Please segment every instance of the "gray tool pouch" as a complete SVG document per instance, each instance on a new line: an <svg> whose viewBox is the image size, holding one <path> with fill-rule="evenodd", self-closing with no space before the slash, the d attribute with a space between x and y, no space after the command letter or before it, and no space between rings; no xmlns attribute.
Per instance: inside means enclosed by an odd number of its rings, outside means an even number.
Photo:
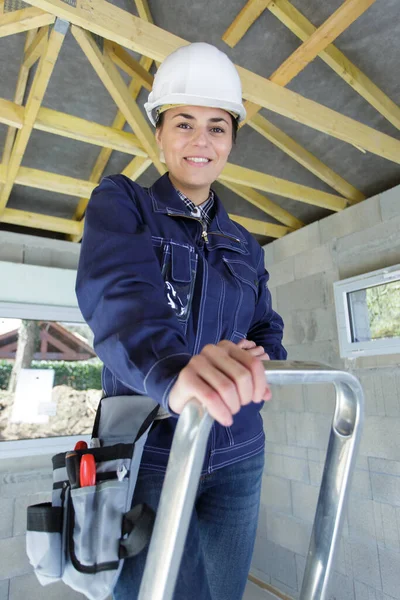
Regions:
<svg viewBox="0 0 400 600"><path fill-rule="evenodd" d="M61 579L68 585L91 600L103 600L111 594L122 568L124 559L137 554L148 544L155 516L149 507L142 504L131 509L132 501L144 445L150 428L157 415L158 405L150 398L139 396L121 396L102 399L97 412L92 438L98 439L101 446L76 451L79 457L89 453L93 455L96 463L96 485L71 489L65 464L66 452L53 456L53 486L52 503L29 506L27 516L27 555L41 584L46 585Z"/></svg>

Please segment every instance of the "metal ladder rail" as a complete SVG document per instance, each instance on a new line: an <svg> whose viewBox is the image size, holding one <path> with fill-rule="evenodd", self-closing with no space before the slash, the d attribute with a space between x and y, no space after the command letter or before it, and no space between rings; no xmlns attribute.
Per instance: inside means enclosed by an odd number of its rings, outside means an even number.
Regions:
<svg viewBox="0 0 400 600"><path fill-rule="evenodd" d="M264 366L268 383L274 385L328 383L334 383L336 390L336 402L318 501L300 596L300 600L326 600L329 577L338 543L346 499L362 428L364 398L360 383L353 375L320 364L295 361L265 361ZM187 404L181 415L175 433L144 573L139 594L139 600L171 600L174 590L203 463L208 438L213 422L208 413L195 399Z"/></svg>

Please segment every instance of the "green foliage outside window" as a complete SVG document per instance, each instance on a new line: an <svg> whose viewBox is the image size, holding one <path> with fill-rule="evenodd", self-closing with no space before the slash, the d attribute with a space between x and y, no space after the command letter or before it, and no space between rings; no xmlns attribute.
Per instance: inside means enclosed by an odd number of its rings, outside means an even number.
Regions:
<svg viewBox="0 0 400 600"><path fill-rule="evenodd" d="M54 386L65 385L77 390L97 389L102 390L101 377L102 364L100 361L96 362L82 361L33 361L30 368L35 369L54 369L55 373L55 377ZM4 390L8 388L8 384L12 369L13 364L4 360L0 360L0 389Z"/></svg>

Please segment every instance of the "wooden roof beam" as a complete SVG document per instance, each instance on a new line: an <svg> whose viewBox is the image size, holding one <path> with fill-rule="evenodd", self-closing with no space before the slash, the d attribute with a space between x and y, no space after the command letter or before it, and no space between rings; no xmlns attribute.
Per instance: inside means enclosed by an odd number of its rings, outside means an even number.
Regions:
<svg viewBox="0 0 400 600"><path fill-rule="evenodd" d="M291 54L269 78L272 81L280 85L285 86L312 61L323 50L331 43L371 6L376 0L345 0L341 6L298 48Z"/></svg>
<svg viewBox="0 0 400 600"><path fill-rule="evenodd" d="M400 107L398 106L335 46L332 44L319 53L319 57L358 93L381 114L398 129L400 129ZM304 41L316 31L316 27L287 0L275 0L268 8L271 12L277 18L297 36Z"/></svg>
<svg viewBox="0 0 400 600"><path fill-rule="evenodd" d="M293 230L298 229L305 224L293 215L268 198L252 188L244 185L236 184L226 180L224 180L220 183L244 199L275 219L286 225Z"/></svg>
<svg viewBox="0 0 400 600"><path fill-rule="evenodd" d="M49 26L44 26L37 32L33 40L26 49L25 52L23 62L23 67L29 70L36 62L40 57L45 47L48 40Z"/></svg>
<svg viewBox="0 0 400 600"><path fill-rule="evenodd" d="M138 138L134 134L86 120L69 114L42 107L38 112L37 118L34 124L33 128L41 131L116 150L121 152L144 157L148 156L141 146ZM22 129L25 109L14 104L9 101L0 99L0 122L10 122L10 115L14 114L13 125ZM3 159L3 163L8 162Z"/></svg>
<svg viewBox="0 0 400 600"><path fill-rule="evenodd" d="M96 185L92 182L41 170L34 169L26 167L20 167L15 178L15 184L26 186L62 194L70 195L78 197L82 195L89 196ZM0 165L0 183L6 181L6 175L7 171L5 165Z"/></svg>
<svg viewBox="0 0 400 600"><path fill-rule="evenodd" d="M25 227L28 227L72 235L81 235L82 227L82 223L73 220L45 215L16 209L6 208L3 213L2 220L3 223Z"/></svg>
<svg viewBox="0 0 400 600"><path fill-rule="evenodd" d="M338 192L348 200L351 205L364 199L366 197L357 189L336 173L311 153L284 132L269 121L260 114L256 114L248 123L251 127L316 176Z"/></svg>
<svg viewBox="0 0 400 600"><path fill-rule="evenodd" d="M120 110L124 114L125 118L137 136L144 149L152 160L158 170L161 174L165 173L165 167L161 162L159 158L159 153L152 130L139 108L137 104L132 98L126 85L113 62L107 54L101 54L92 36L86 31L78 27L72 26L72 33L85 54Z"/></svg>
<svg viewBox="0 0 400 600"><path fill-rule="evenodd" d="M15 105L22 105L28 81L29 71L30 68L26 65L24 60L20 67L14 98ZM3 151L2 160L2 164L8 164L11 155L13 143L14 143L16 132L16 127L9 126L7 133ZM24 49L24 53L25 57L37 34L37 29L32 29L27 32ZM1 118L1 107L0 109L0 120ZM43 29L44 30L49 26L45 26ZM22 118L23 120L23 113L21 113ZM43 52L43 48L41 45L41 49ZM21 121L21 127L23 122Z"/></svg>
<svg viewBox="0 0 400 600"><path fill-rule="evenodd" d="M273 0L249 0L222 36L223 41L232 48L238 43L252 25Z"/></svg>
<svg viewBox="0 0 400 600"><path fill-rule="evenodd" d="M4 13L0 13L0 38L22 32L52 24L55 20L54 16L35 7L30 7L15 11Z"/></svg>
<svg viewBox="0 0 400 600"><path fill-rule="evenodd" d="M141 145L136 135L134 134L106 126L64 113L45 108L40 108L34 127L35 129L107 148L130 154L144 157L148 156Z"/></svg>
<svg viewBox="0 0 400 600"><path fill-rule="evenodd" d="M396 163L400 164L400 141L339 113L299 95L237 65L243 88L243 96L254 103L320 131L383 157ZM72 22L132 50L161 61L174 50L188 42L158 27L124 11L104 0L96 0L95 8L91 0L82 0L74 7L60 0L28 0L33 5Z"/></svg>
<svg viewBox="0 0 400 600"><path fill-rule="evenodd" d="M247 229L251 233L274 238L278 238L282 237L288 233L293 230L288 227L254 219L245 217L238 215L230 213L229 215L230 219L237 222Z"/></svg>
<svg viewBox="0 0 400 600"><path fill-rule="evenodd" d="M142 86L149 91L151 91L154 77L136 60L121 46L113 42L106 41L105 42L105 50L109 55L113 62L131 77L138 78L141 82Z"/></svg>
<svg viewBox="0 0 400 600"><path fill-rule="evenodd" d="M334 211L340 211L346 207L346 199L305 186L256 171L231 163L226 165L220 176L221 180L254 188L288 198Z"/></svg>
<svg viewBox="0 0 400 600"><path fill-rule="evenodd" d="M41 57L32 85L24 112L24 125L18 132L14 143L11 156L9 161L6 180L0 194L0 219L8 200L26 148L29 141L40 106L45 93L69 25L67 22L57 19L54 27L50 35L46 48Z"/></svg>

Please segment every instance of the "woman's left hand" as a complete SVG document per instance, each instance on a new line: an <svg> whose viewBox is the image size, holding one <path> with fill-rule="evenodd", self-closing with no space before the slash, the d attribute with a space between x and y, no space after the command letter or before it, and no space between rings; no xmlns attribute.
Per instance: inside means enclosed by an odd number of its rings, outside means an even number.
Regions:
<svg viewBox="0 0 400 600"><path fill-rule="evenodd" d="M236 346L247 351L253 356L258 357L262 360L270 360L269 354L267 354L262 346L257 346L255 342L245 339L241 339Z"/></svg>

